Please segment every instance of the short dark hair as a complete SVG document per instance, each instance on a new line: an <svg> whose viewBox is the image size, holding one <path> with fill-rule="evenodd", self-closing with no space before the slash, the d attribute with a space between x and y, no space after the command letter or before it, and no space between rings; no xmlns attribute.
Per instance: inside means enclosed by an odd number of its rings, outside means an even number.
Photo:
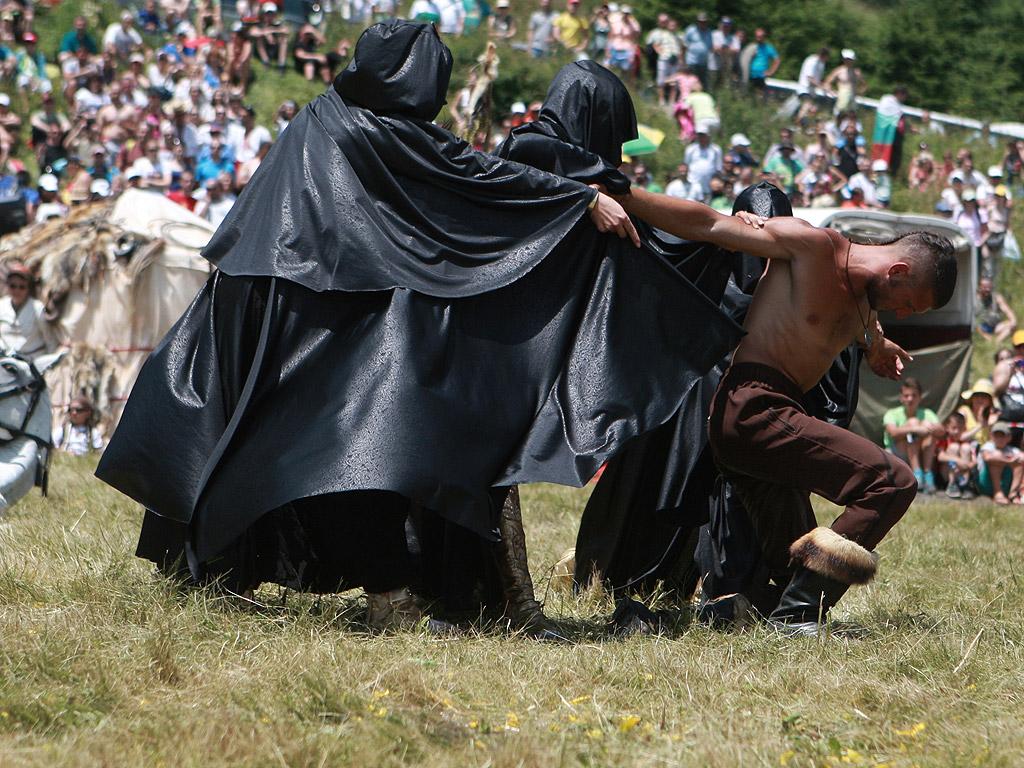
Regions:
<svg viewBox="0 0 1024 768"><path fill-rule="evenodd" d="M959 411L953 411L948 415L943 423L948 423L951 421L955 421L962 425L966 425L966 419L963 413Z"/></svg>
<svg viewBox="0 0 1024 768"><path fill-rule="evenodd" d="M920 395L922 392L922 388L920 383L915 377L905 377L901 383L901 390L906 389L915 389Z"/></svg>
<svg viewBox="0 0 1024 768"><path fill-rule="evenodd" d="M939 309L948 303L956 287L958 269L955 250L951 241L945 236L925 231L918 231L906 234L888 243L896 246L915 272L929 280L933 299L931 309Z"/></svg>

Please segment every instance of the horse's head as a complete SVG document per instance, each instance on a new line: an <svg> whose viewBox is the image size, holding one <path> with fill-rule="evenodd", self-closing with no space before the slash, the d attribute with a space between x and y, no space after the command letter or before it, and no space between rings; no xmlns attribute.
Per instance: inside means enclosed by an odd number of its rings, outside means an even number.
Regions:
<svg viewBox="0 0 1024 768"><path fill-rule="evenodd" d="M42 374L63 356L63 351L41 356L34 362L15 354L0 352L0 443L27 436L48 444L51 437L52 415L49 394Z"/></svg>

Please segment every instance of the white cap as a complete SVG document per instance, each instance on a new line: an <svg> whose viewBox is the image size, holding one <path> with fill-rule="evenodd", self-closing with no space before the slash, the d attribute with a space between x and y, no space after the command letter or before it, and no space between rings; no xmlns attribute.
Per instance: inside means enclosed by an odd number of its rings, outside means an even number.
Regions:
<svg viewBox="0 0 1024 768"><path fill-rule="evenodd" d="M878 159L873 162L871 166L871 170L877 172L884 172L888 170L888 162L883 159Z"/></svg>
<svg viewBox="0 0 1024 768"><path fill-rule="evenodd" d="M525 114L527 110L526 106L524 102L519 101L514 103L511 107L511 114Z"/></svg>
<svg viewBox="0 0 1024 768"><path fill-rule="evenodd" d="M130 181L135 178L142 178L142 174L136 167L132 166L127 170L126 175L126 179Z"/></svg>
<svg viewBox="0 0 1024 768"><path fill-rule="evenodd" d="M0 105L6 106L10 106L10 96L5 93L0 93Z"/></svg>
<svg viewBox="0 0 1024 768"><path fill-rule="evenodd" d="M957 180L964 182L965 178L961 170L954 170L949 176L950 182Z"/></svg>
<svg viewBox="0 0 1024 768"><path fill-rule="evenodd" d="M58 179L52 174L42 174L38 180L38 187L45 191L54 192L58 191Z"/></svg>
<svg viewBox="0 0 1024 768"><path fill-rule="evenodd" d="M266 3L261 6L261 13L274 13L278 12L279 8L276 4L271 2L272 3Z"/></svg>
<svg viewBox="0 0 1024 768"><path fill-rule="evenodd" d="M841 59L853 60L857 59L854 49L844 48L841 52Z"/></svg>
<svg viewBox="0 0 1024 768"><path fill-rule="evenodd" d="M749 147L751 144L750 140L742 133L737 133L732 136L730 142L730 146L745 146Z"/></svg>
<svg viewBox="0 0 1024 768"><path fill-rule="evenodd" d="M628 5L625 5L621 6L621 12L624 14L631 14L632 10L630 6Z"/></svg>
<svg viewBox="0 0 1024 768"><path fill-rule="evenodd" d="M90 192L102 197L107 197L110 193L110 183L105 179L94 179L90 186Z"/></svg>
<svg viewBox="0 0 1024 768"><path fill-rule="evenodd" d="M619 7L617 3L611 2L607 4L607 6L610 13L615 13L619 12Z"/></svg>
<svg viewBox="0 0 1024 768"><path fill-rule="evenodd" d="M1003 174L1002 167L993 165L989 167L987 173L988 177L1002 178Z"/></svg>

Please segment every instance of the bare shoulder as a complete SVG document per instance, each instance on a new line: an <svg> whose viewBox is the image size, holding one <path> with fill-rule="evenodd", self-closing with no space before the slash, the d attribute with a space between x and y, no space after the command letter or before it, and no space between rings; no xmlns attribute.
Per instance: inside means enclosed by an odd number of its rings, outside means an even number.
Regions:
<svg viewBox="0 0 1024 768"><path fill-rule="evenodd" d="M788 255L791 260L832 254L834 246L843 240L842 236L832 230L820 228L796 217L776 217L765 222L765 230Z"/></svg>

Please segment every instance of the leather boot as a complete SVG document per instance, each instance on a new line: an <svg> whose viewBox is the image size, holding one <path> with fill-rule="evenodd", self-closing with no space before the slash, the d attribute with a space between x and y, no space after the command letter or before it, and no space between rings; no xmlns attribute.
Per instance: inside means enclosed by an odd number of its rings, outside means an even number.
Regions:
<svg viewBox="0 0 1024 768"><path fill-rule="evenodd" d="M407 587L402 587L385 593L367 593L367 624L372 631L377 632L418 630L422 629L430 634L444 635L455 631L452 625L432 619L418 606Z"/></svg>
<svg viewBox="0 0 1024 768"><path fill-rule="evenodd" d="M823 631L826 624L828 612L849 589L849 585L815 572L801 565L784 591L778 605L771 613L768 620L770 625L788 634L818 636Z"/></svg>
<svg viewBox="0 0 1024 768"><path fill-rule="evenodd" d="M790 548L791 561L799 564L778 605L769 616L769 624L789 634L818 636L824 630L827 613L841 598L852 584L868 583L874 576L877 566L877 555L865 549L858 544L825 527L817 527L795 541Z"/></svg>
<svg viewBox="0 0 1024 768"><path fill-rule="evenodd" d="M522 629L533 638L547 640L566 640L553 622L545 616L535 596L532 579L529 573L527 551L518 486L511 486L504 498L499 523L501 539L494 547L495 561L500 578L505 606L503 615L514 628Z"/></svg>

